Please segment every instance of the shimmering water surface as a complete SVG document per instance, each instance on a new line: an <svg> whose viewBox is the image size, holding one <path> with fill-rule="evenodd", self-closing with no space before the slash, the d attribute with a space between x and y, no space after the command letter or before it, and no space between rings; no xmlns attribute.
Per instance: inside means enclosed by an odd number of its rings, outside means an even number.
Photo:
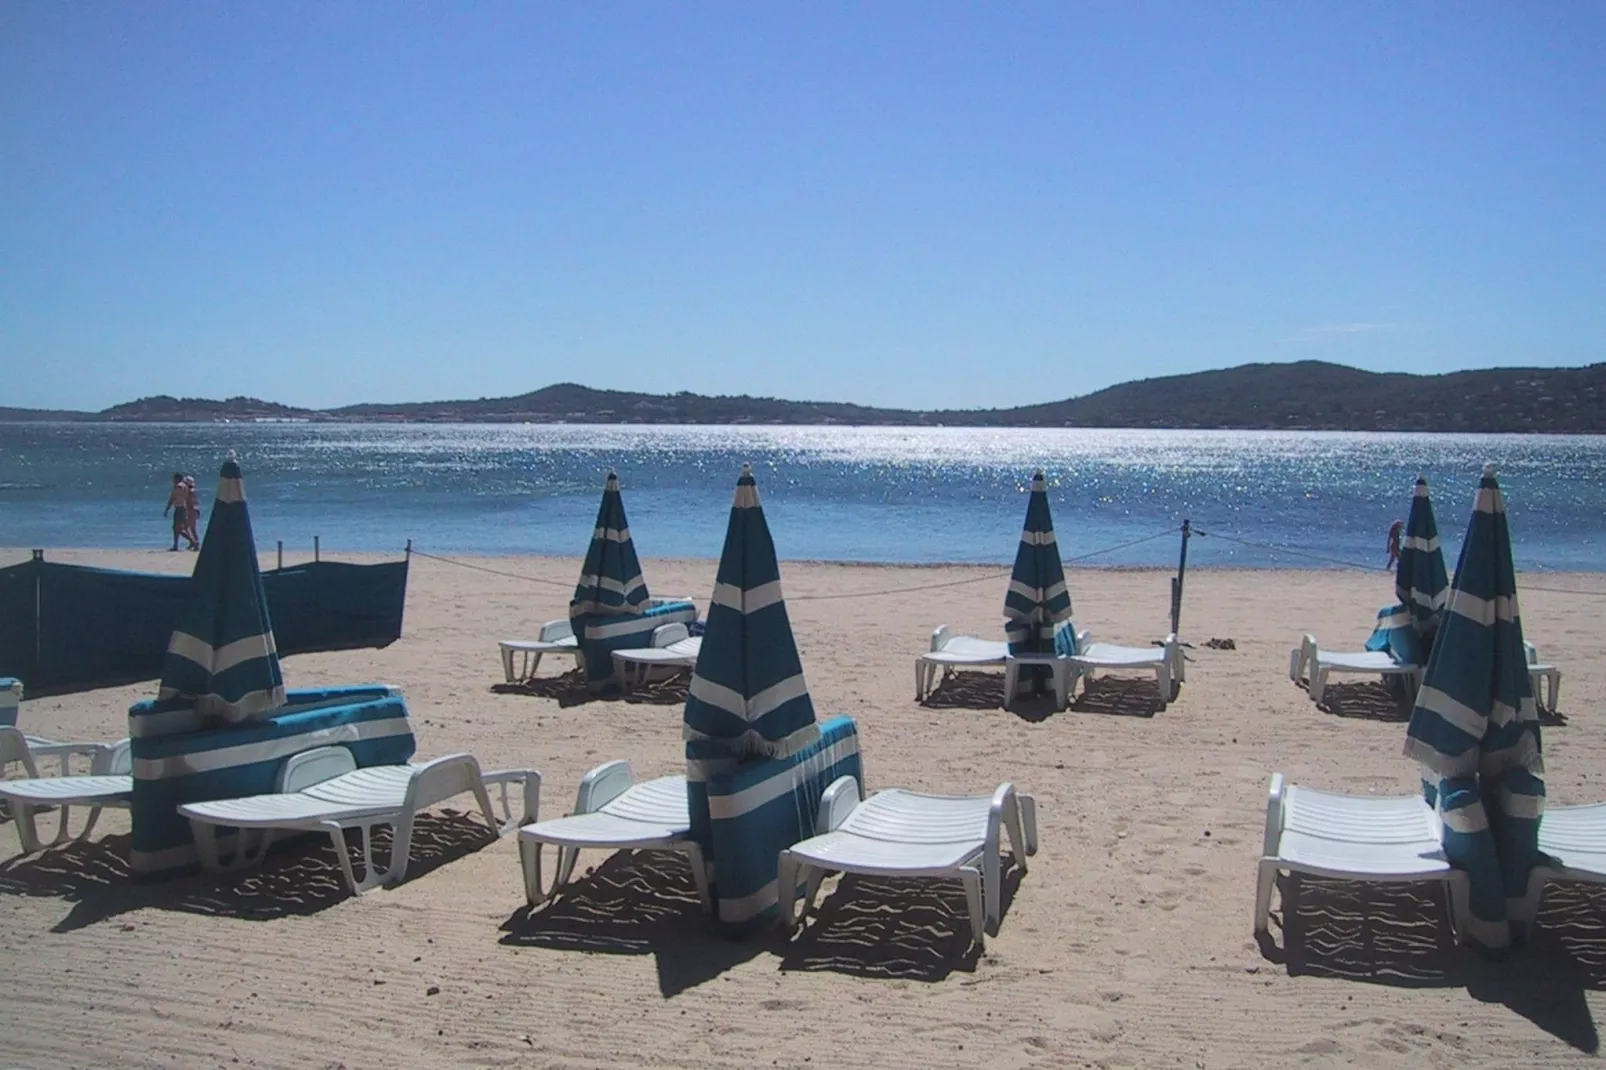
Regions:
<svg viewBox="0 0 1606 1070"><path fill-rule="evenodd" d="M1067 560L1177 528L1184 516L1212 536L1192 541L1189 562L1204 565L1319 565L1347 561L1382 566L1386 527L1407 513L1416 475L1427 475L1452 568L1482 464L1494 461L1506 489L1519 568L1606 570L1606 437L1499 436L1187 431L525 425L249 424L0 424L0 546L165 546L169 536L161 514L172 470L196 473L206 506L223 453L233 448L244 466L258 543L306 549L317 534L326 550L399 550L408 538L431 553L580 554L585 548L606 469L618 468L637 548L643 556L718 556L739 464L753 463L778 550L786 558L903 562L1008 562L1014 555L1031 471L1046 471L1062 554ZM1174 565L1178 539L1167 535L1087 559L1089 566Z"/></svg>

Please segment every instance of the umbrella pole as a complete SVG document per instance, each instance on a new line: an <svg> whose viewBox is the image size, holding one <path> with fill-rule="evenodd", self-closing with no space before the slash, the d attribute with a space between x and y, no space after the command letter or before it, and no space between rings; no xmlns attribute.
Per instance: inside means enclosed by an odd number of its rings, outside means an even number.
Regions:
<svg viewBox="0 0 1606 1070"><path fill-rule="evenodd" d="M42 662L42 568L36 568L34 571L35 579L34 654L33 670L36 676L40 673ZM32 549L32 560L40 566L44 564L44 551L40 549ZM64 767L67 759L63 758Z"/></svg>
<svg viewBox="0 0 1606 1070"><path fill-rule="evenodd" d="M1187 558L1188 544L1191 534L1190 520L1184 518L1181 529L1181 542L1178 572L1172 581L1172 596L1170 620L1170 629L1173 634L1179 634L1180 615Z"/></svg>

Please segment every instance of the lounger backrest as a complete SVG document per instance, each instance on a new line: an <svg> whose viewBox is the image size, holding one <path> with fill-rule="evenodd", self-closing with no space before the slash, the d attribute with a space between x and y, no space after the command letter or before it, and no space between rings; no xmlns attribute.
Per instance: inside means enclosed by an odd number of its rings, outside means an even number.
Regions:
<svg viewBox="0 0 1606 1070"><path fill-rule="evenodd" d="M1530 665L1538 664L1539 657L1536 645L1530 641L1524 640L1524 646L1527 663Z"/></svg>
<svg viewBox="0 0 1606 1070"><path fill-rule="evenodd" d="M132 769L130 740L126 738L102 747L95 755L92 762L92 775L131 775Z"/></svg>
<svg viewBox="0 0 1606 1070"><path fill-rule="evenodd" d="M817 815L815 834L821 835L834 831L844 823L861 801L860 783L852 776L843 776L832 782L822 795Z"/></svg>
<svg viewBox="0 0 1606 1070"><path fill-rule="evenodd" d="M293 755L286 761L280 775L278 789L283 793L297 792L355 770L356 764L352 752L344 746L328 746L313 749Z"/></svg>
<svg viewBox="0 0 1606 1070"><path fill-rule="evenodd" d="M29 778L37 778L39 774L25 737L21 731L11 726L0 726L0 772L10 763L17 762L22 764Z"/></svg>
<svg viewBox="0 0 1606 1070"><path fill-rule="evenodd" d="M679 622L657 626L653 631L649 645L654 648L663 648L690 637L686 624Z"/></svg>
<svg viewBox="0 0 1606 1070"><path fill-rule="evenodd" d="M930 651L934 652L941 651L947 644L949 636L949 627L945 624L940 626L933 631L930 643Z"/></svg>
<svg viewBox="0 0 1606 1070"><path fill-rule="evenodd" d="M566 638L570 638L574 635L572 623L568 618L549 621L542 625L537 639L542 642L554 642Z"/></svg>

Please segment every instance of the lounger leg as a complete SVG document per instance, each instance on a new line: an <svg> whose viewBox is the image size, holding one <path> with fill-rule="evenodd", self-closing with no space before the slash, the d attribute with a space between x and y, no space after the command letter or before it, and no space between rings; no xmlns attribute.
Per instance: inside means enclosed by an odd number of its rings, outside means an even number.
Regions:
<svg viewBox="0 0 1606 1070"><path fill-rule="evenodd" d="M969 866L960 870L960 878L965 891L973 944L982 944L985 932L985 921L983 912L982 889L983 878L980 872Z"/></svg>
<svg viewBox="0 0 1606 1070"><path fill-rule="evenodd" d="M29 804L14 800L10 800L9 805L12 818L18 833L22 853L33 853L42 850L37 831L35 807Z"/></svg>
<svg viewBox="0 0 1606 1070"><path fill-rule="evenodd" d="M537 841L526 841L521 839L519 844L520 858L524 881L527 905L533 907L540 905L547 897L542 890L541 865L541 855L545 845Z"/></svg>
<svg viewBox="0 0 1606 1070"><path fill-rule="evenodd" d="M329 837L342 872L353 895L361 895L365 889L358 881L352 867L343 830L336 822L322 822ZM365 861L370 859L365 850Z"/></svg>
<svg viewBox="0 0 1606 1070"><path fill-rule="evenodd" d="M79 834L77 838L82 839L87 839L95 826L102 811L102 807L96 806L90 808L85 826ZM65 819L62 826L65 830Z"/></svg>
<svg viewBox="0 0 1606 1070"><path fill-rule="evenodd" d="M1004 688L1003 705L1005 709L1010 709L1018 690L1019 676L1019 663L1011 660L1006 663L1004 677Z"/></svg>
<svg viewBox="0 0 1606 1070"><path fill-rule="evenodd" d="M697 844L689 842L682 846L691 867L695 886L705 915L712 915L713 905L709 887L707 870L701 850Z"/></svg>
<svg viewBox="0 0 1606 1070"><path fill-rule="evenodd" d="M1454 940L1458 946L1465 941L1465 927L1470 916L1470 886L1464 874L1459 872L1452 872L1446 883L1450 922Z"/></svg>
<svg viewBox="0 0 1606 1070"><path fill-rule="evenodd" d="M1259 864L1257 878L1257 893L1254 920L1254 931L1257 936L1269 932L1270 909L1272 893L1278 873L1278 866L1274 859L1262 859Z"/></svg>
<svg viewBox="0 0 1606 1070"><path fill-rule="evenodd" d="M502 663L504 668L505 682L512 683L516 682L513 666L513 660L514 652L510 647L503 646L500 650Z"/></svg>
<svg viewBox="0 0 1606 1070"><path fill-rule="evenodd" d="M789 851L784 850L779 854L778 865L777 892L777 904L779 908L779 923L784 933L789 937L796 931L799 920L795 913L798 879L798 865L796 857Z"/></svg>
<svg viewBox="0 0 1606 1070"><path fill-rule="evenodd" d="M917 661L915 668L915 700L917 703L922 701L924 697L924 663Z"/></svg>
<svg viewBox="0 0 1606 1070"><path fill-rule="evenodd" d="M219 857L216 830L210 823L191 820L192 835L196 845L198 859L203 869L208 872L218 872L222 867Z"/></svg>
<svg viewBox="0 0 1606 1070"><path fill-rule="evenodd" d="M555 897L559 889L569 883L572 877L572 873L578 857L578 848L570 847L559 847L557 851L555 881L550 895Z"/></svg>
<svg viewBox="0 0 1606 1070"><path fill-rule="evenodd" d="M402 815L392 826L392 845L389 866L379 882L390 887L404 881L410 861L410 852L413 835L415 814L410 812ZM363 825L363 836L365 859L370 871L368 879L371 883L374 878L370 844L372 825ZM486 817L490 819L490 804L483 785L476 785L476 792ZM497 827L493 821L489 821L492 837L496 837Z"/></svg>
<svg viewBox="0 0 1606 1070"><path fill-rule="evenodd" d="M1170 671L1168 666L1163 662L1156 666L1157 689L1159 696L1160 706L1162 710L1166 708L1172 697L1172 684Z"/></svg>
<svg viewBox="0 0 1606 1070"><path fill-rule="evenodd" d="M543 656L542 652L535 652L527 656L526 663L524 667L523 678L528 679L534 678L538 671L539 665Z"/></svg>
<svg viewBox="0 0 1606 1070"><path fill-rule="evenodd" d="M1326 667L1313 667L1309 679L1308 689L1310 697L1314 703L1320 705L1324 692L1328 671Z"/></svg>

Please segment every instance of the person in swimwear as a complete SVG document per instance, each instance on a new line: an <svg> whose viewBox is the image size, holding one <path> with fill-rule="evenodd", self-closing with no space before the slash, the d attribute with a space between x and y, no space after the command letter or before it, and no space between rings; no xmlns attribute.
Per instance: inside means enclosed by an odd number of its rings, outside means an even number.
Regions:
<svg viewBox="0 0 1606 1070"><path fill-rule="evenodd" d="M1401 550L1401 543L1404 521L1395 520L1389 529L1387 539L1387 548L1388 560L1385 569L1393 568L1400 556Z"/></svg>
<svg viewBox="0 0 1606 1070"><path fill-rule="evenodd" d="M167 503L164 509L164 516L172 514L172 545L169 551L177 551L180 537L186 538L193 548L196 544L189 536L188 506L189 498L182 473L176 471L173 475L173 483Z"/></svg>
<svg viewBox="0 0 1606 1070"><path fill-rule="evenodd" d="M189 542L189 549L194 551L199 549L198 523L200 513L195 479L193 475L186 475L184 479L186 494L187 526L185 535Z"/></svg>

